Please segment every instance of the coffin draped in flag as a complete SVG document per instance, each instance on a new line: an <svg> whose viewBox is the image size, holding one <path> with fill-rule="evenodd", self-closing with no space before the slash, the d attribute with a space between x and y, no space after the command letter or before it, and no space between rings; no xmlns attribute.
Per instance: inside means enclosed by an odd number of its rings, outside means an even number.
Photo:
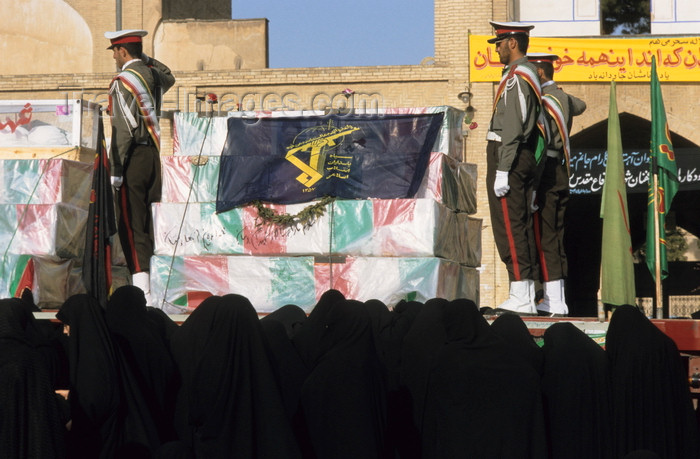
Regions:
<svg viewBox="0 0 700 459"><path fill-rule="evenodd" d="M381 198L386 199L413 197L418 189L428 164L432 149L440 130L443 113L414 115L335 115L293 118L229 118L228 123L228 135L221 157L216 212L222 212L255 200L284 204L306 202L324 196L331 196L347 199Z"/></svg>

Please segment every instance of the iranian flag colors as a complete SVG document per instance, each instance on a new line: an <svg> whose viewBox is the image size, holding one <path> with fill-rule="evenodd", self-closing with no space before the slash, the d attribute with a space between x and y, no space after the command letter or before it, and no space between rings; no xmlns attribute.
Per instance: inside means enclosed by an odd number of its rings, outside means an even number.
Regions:
<svg viewBox="0 0 700 459"><path fill-rule="evenodd" d="M478 273L476 268L464 267L452 261L431 257L247 257L235 256L177 257L153 256L151 263L151 291L156 305L169 313L182 313L191 311L208 295L222 295L233 292L248 297L259 313L269 313L287 304L296 304L309 312L324 291L335 288L348 297L364 301L375 298L392 305L402 299L414 299L421 302L436 297L452 298L465 297L478 299Z"/></svg>
<svg viewBox="0 0 700 459"><path fill-rule="evenodd" d="M259 217L257 208L247 206L216 214L214 203L158 203L153 206L155 250L156 255L246 255L263 256L290 255L294 256L335 254L359 256L442 257L470 266L479 266L481 251L481 220L462 213L457 213L430 199L404 199L376 200L337 200L323 207L323 214L309 225L282 226L265 221ZM265 205L279 215L285 214L296 215L314 203L288 205Z"/></svg>
<svg viewBox="0 0 700 459"><path fill-rule="evenodd" d="M247 297L259 312L270 312L288 303L312 305L315 300L313 257L238 257L234 256L176 257L154 256L151 261L151 280L152 294L157 306L169 313L179 313L186 312L196 307L208 295L222 295L233 292Z"/></svg>

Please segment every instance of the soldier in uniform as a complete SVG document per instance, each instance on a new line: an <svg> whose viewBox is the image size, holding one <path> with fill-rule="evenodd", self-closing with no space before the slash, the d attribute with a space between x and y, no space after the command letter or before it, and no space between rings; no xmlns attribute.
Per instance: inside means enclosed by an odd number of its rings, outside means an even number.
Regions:
<svg viewBox="0 0 700 459"><path fill-rule="evenodd" d="M143 53L142 39L148 32L144 30L122 30L114 32L106 32L105 37L110 40L110 48L120 73L112 81L109 92L112 132L110 154L112 184L118 191L119 213L119 233L126 260L132 276L132 283L143 290L150 305L150 284L149 267L154 245L151 209L151 204L161 199L160 132L157 115L162 94L174 84L175 80L168 67Z"/></svg>
<svg viewBox="0 0 700 459"><path fill-rule="evenodd" d="M505 65L495 98L493 114L487 135L487 170L486 181L493 234L501 260L506 264L510 281L508 299L496 309L497 313L509 311L525 315L537 315L535 303L535 280L538 274L530 201L538 174L538 165L546 149L546 126L541 107L541 90L535 67L527 61L526 55L529 42L529 31L535 26L519 23L505 23L491 22L497 36L488 40L495 45L501 63Z"/></svg>
<svg viewBox="0 0 700 459"><path fill-rule="evenodd" d="M567 94L553 82L554 70L554 62L559 59L557 55L544 53L528 53L528 60L536 67L543 94L542 100L551 132L542 174L533 204L536 243L540 268L540 279L543 285L544 298L537 306L540 315L559 316L568 316L568 308L565 298L565 279L567 275L567 260L563 242L565 213L569 195L569 134L573 117L582 114L586 108L585 102L578 98Z"/></svg>

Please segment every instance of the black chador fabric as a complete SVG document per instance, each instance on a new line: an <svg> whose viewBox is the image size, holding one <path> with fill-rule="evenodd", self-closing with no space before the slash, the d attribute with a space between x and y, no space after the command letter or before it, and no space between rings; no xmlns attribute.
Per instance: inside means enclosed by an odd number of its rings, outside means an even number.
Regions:
<svg viewBox="0 0 700 459"><path fill-rule="evenodd" d="M324 326L328 314L334 305L345 300L345 298L338 290L328 290L322 294L317 303L300 329L293 336L293 343L302 360L309 370L313 367L318 354L318 349L322 335L325 331Z"/></svg>
<svg viewBox="0 0 700 459"><path fill-rule="evenodd" d="M159 335L169 347L170 336L178 329L177 323L170 318L163 310L156 307L148 307L147 305L146 311L149 317L154 324Z"/></svg>
<svg viewBox="0 0 700 459"><path fill-rule="evenodd" d="M675 343L661 331L634 306L619 306L612 315L606 337L606 352L609 359L612 378L613 428L616 458L635 450L644 449L655 452L664 458L693 458L700 457L697 422L693 411L686 371Z"/></svg>
<svg viewBox="0 0 700 459"><path fill-rule="evenodd" d="M123 388L123 401L129 403L125 413L123 434L125 442L135 442L148 446L153 453L161 444L175 438L173 423L173 410L178 379L177 370L168 348L156 325L147 312L144 294L140 288L128 285L117 289L108 300L106 308L106 322L109 329L120 360L120 372Z"/></svg>
<svg viewBox="0 0 700 459"><path fill-rule="evenodd" d="M413 425L410 399L410 395L405 387L400 384L401 352L404 338L423 304L416 302L402 302L391 312L384 303L378 300L370 300L363 303L368 311L372 325L378 357L381 364L387 388L387 422L385 448L387 457L409 458L414 456L419 443L411 444L417 437L417 431Z"/></svg>
<svg viewBox="0 0 700 459"><path fill-rule="evenodd" d="M420 309L403 341L400 368L400 383L408 391L412 408L414 427L413 432L422 432L426 393L430 370L434 364L435 357L445 341L445 328L443 322L443 309L448 302L446 299L435 298L427 301ZM420 445L414 445L414 450L420 450ZM420 435L409 437L411 438L420 438Z"/></svg>
<svg viewBox="0 0 700 459"><path fill-rule="evenodd" d="M544 370L542 380L542 387L551 459L611 459L619 456L613 456L613 437L618 433L611 428L612 407L610 401L610 373L606 354L602 347L571 323L557 323L550 326L544 333Z"/></svg>
<svg viewBox="0 0 700 459"><path fill-rule="evenodd" d="M270 360L282 397L285 410L303 457L309 459L315 458L302 412L300 406L301 393L303 384L309 372L288 335L288 330L277 318L286 319L293 315L275 315L271 314L261 319L260 322L270 356Z"/></svg>
<svg viewBox="0 0 700 459"><path fill-rule="evenodd" d="M534 340L530 332L522 318L516 314L503 314L495 319L491 325L492 330L507 342L512 348L513 353L520 356L523 359L531 364L540 375L543 370L544 356L542 350Z"/></svg>
<svg viewBox="0 0 700 459"><path fill-rule="evenodd" d="M332 458L337 459L374 459L380 457L384 443L385 413L385 388L374 344L370 318L362 303L350 299L332 304L320 325L323 329L316 356L311 357L315 363L302 388L301 405L315 453L318 459Z"/></svg>
<svg viewBox="0 0 700 459"><path fill-rule="evenodd" d="M423 457L432 459L463 458L517 459L522 458L546 458L546 440L539 376L529 363L512 354L511 349L502 338L495 334L472 301L462 299L449 302L442 311L447 342L439 350L429 378L423 434Z"/></svg>
<svg viewBox="0 0 700 459"><path fill-rule="evenodd" d="M194 453L184 442L178 441L172 441L162 445L156 453L153 459L196 459Z"/></svg>
<svg viewBox="0 0 700 459"><path fill-rule="evenodd" d="M95 299L85 294L70 296L61 307L56 316L62 323L70 327L69 346L70 387L69 400L71 411L72 425L69 436L69 457L90 459L101 458L111 458L121 439L119 408L120 404L120 385L118 373L118 363L109 331L105 322L103 310Z"/></svg>
<svg viewBox="0 0 700 459"><path fill-rule="evenodd" d="M268 356L256 311L247 299L239 295L226 295L222 297L213 296L206 299L193 311L171 338L171 349L181 375L182 382L176 406L176 426L179 437L198 457L210 459L251 458L299 458L300 454L285 411L282 400Z"/></svg>
<svg viewBox="0 0 700 459"><path fill-rule="evenodd" d="M387 398L387 443L394 452L394 457L401 459L411 459L420 457L420 445L419 434L413 421L413 416L411 395L407 387L401 383L401 360L404 340L424 304L416 301L401 301L396 304L391 312L394 317L392 328L392 334L399 342L398 354L396 356L394 375L396 379L392 381L392 374L389 370L389 376Z"/></svg>
<svg viewBox="0 0 700 459"><path fill-rule="evenodd" d="M266 318L274 319L276 321L280 323L284 326L286 333L290 339L295 335L297 331L301 329L307 318L306 314L302 308L296 305L289 304L279 308L266 316Z"/></svg>
<svg viewBox="0 0 700 459"><path fill-rule="evenodd" d="M363 304L369 315L377 356L382 368L383 373L386 384L389 391L396 390L399 384L398 379L401 344L405 333L401 334L399 330L394 330L394 325L398 317L391 312L383 302L374 299L364 302Z"/></svg>
<svg viewBox="0 0 700 459"><path fill-rule="evenodd" d="M406 332L409 330L412 325L414 320L419 313L423 305L423 303L416 301L412 301L400 300L393 308L391 312L402 317L402 321L405 321L405 326L407 327Z"/></svg>
<svg viewBox="0 0 700 459"><path fill-rule="evenodd" d="M63 334L61 325L52 323L48 320L39 320L34 317L33 313L40 310L33 302L30 290L26 290L21 300L14 298L7 301L20 301L26 320L26 333L33 345L41 354L44 358L48 366L51 379L54 388L59 389L68 389L68 381L67 337Z"/></svg>
<svg viewBox="0 0 700 459"><path fill-rule="evenodd" d="M269 315L260 320L261 326L270 355L270 360L283 397L286 412L290 420L295 418L298 411L302 384L309 373L287 333L283 324L276 320L275 316Z"/></svg>
<svg viewBox="0 0 700 459"><path fill-rule="evenodd" d="M62 417L59 402L53 387L48 366L44 357L36 348L26 329L30 321L20 299L1 299L0 304L0 458L30 458L45 459L62 458L66 457L65 434L65 421Z"/></svg>

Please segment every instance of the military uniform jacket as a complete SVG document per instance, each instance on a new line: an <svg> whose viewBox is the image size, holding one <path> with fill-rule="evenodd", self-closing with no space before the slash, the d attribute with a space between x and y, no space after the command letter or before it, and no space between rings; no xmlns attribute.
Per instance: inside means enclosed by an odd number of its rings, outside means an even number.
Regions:
<svg viewBox="0 0 700 459"><path fill-rule="evenodd" d="M542 85L542 94L554 97L559 104L564 119L566 123L567 135L571 128L573 117L582 114L586 109L586 103L582 100L576 97L566 93L556 85L554 81L550 80ZM564 147L564 141L556 122L549 115L548 118L550 130L550 134L548 149L557 151L561 153Z"/></svg>
<svg viewBox="0 0 700 459"><path fill-rule="evenodd" d="M504 171L509 171L516 156L519 145L528 142L536 126L540 110L541 99L530 84L534 84L539 88L534 66L528 62L527 57L523 57L506 66L503 71L507 78L504 89L496 101L489 130L501 137L501 144L499 148L497 170ZM527 82L522 76L510 72L514 66L527 67L534 75L535 81Z"/></svg>
<svg viewBox="0 0 700 459"><path fill-rule="evenodd" d="M158 148L159 129L155 115L156 103L154 97L156 86L155 78L159 78L162 93L166 92L175 82L169 68L151 57L147 66L141 59L134 60L127 64L123 72L115 78L110 86L110 101L112 128L111 151L110 158L112 175L121 177L133 144L153 144ZM141 81L144 91L135 91L133 85L129 85L126 79L127 75L133 79L135 77Z"/></svg>

